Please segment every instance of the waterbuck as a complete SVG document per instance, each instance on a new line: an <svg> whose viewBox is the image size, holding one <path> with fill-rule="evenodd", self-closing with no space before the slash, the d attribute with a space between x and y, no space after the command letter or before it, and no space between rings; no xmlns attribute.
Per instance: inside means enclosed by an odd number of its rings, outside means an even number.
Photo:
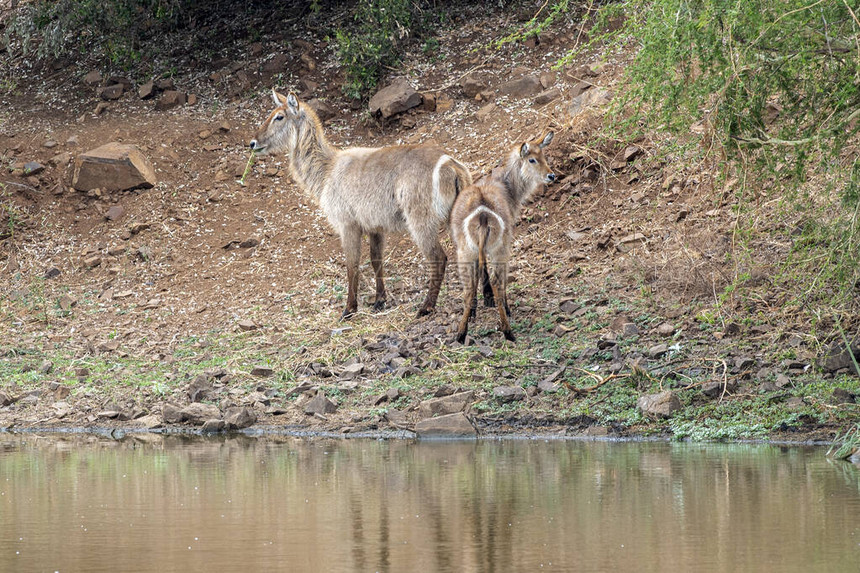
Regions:
<svg viewBox="0 0 860 573"><path fill-rule="evenodd" d="M552 182L557 178L548 166L543 150L551 141L554 134L550 130L544 136L515 146L508 155L505 163L496 168L490 176L464 189L458 196L451 213L450 227L457 251L457 261L463 288L464 311L458 327L457 340L465 343L469 318L476 315L478 273L482 277L485 305L497 307L503 334L510 342L515 340L508 318L510 311L507 301L507 269L513 238L513 231L522 205L541 186Z"/></svg>
<svg viewBox="0 0 860 573"><path fill-rule="evenodd" d="M291 175L298 185L317 201L328 220L340 236L347 266L348 292L343 318L356 312L362 235L367 235L370 243L370 257L376 280L374 311L383 309L386 298L383 277L384 233L394 231L408 231L430 266L429 290L417 316L429 314L434 308L444 276L447 257L438 239L438 230L447 222L457 194L472 182L468 169L435 144L402 145L379 148L336 148L328 142L316 113L292 93L285 97L272 89L275 107L249 145L257 153L288 152Z"/></svg>

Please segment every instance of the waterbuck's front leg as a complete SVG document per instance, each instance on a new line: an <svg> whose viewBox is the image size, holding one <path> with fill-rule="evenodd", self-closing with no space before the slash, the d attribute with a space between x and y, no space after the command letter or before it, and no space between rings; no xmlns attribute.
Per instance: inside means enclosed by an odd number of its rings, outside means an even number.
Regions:
<svg viewBox="0 0 860 573"><path fill-rule="evenodd" d="M374 270L376 282L376 294L375 301L372 308L374 312L380 311L384 308L386 301L386 296L383 278L383 265L384 235L381 233L370 233L369 238L371 263Z"/></svg>
<svg viewBox="0 0 860 573"><path fill-rule="evenodd" d="M346 306L343 312L342 318L347 318L353 315L357 310L357 293L359 274L359 267L361 251L361 229L355 226L347 226L341 232L341 240L346 262L347 272L348 292Z"/></svg>

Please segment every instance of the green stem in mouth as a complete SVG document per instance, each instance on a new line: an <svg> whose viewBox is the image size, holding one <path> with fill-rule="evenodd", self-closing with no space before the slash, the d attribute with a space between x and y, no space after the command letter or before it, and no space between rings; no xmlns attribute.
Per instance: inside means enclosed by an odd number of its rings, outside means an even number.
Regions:
<svg viewBox="0 0 860 573"><path fill-rule="evenodd" d="M252 166L255 155L255 151L252 149L247 163L239 183L243 186L245 185L245 180Z"/></svg>

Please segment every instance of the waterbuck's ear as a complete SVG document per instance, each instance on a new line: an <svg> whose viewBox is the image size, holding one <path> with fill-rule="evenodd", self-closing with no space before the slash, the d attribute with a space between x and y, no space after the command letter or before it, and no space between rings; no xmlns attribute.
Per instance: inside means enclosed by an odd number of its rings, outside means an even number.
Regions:
<svg viewBox="0 0 860 573"><path fill-rule="evenodd" d="M544 137L542 142L538 145L542 149L549 145L552 140L554 135L554 131L549 131Z"/></svg>
<svg viewBox="0 0 860 573"><path fill-rule="evenodd" d="M525 158L529 153L530 149L530 146L528 142L524 142L526 143L523 143L520 149L520 154L521 158Z"/></svg>
<svg viewBox="0 0 860 573"><path fill-rule="evenodd" d="M290 92L286 99L286 103L289 110L294 114L298 114L299 108L299 101L294 93Z"/></svg>
<svg viewBox="0 0 860 573"><path fill-rule="evenodd" d="M272 98L274 102L275 106L279 106L284 105L286 98L282 95L277 92L273 86L272 91Z"/></svg>

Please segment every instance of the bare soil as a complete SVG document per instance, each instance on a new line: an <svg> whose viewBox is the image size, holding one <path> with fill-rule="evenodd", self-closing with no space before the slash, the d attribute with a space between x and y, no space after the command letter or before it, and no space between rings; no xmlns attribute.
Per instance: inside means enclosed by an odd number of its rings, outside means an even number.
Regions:
<svg viewBox="0 0 860 573"><path fill-rule="evenodd" d="M255 410L258 426L343 431L412 427L418 404L442 387L476 388L484 409L472 409L476 423L487 432L543 431L611 435L669 432L664 421L585 415L577 405L598 394L582 387L634 380L635 391L698 390L710 381L724 384L715 397L691 396L683 406L767 395L786 403L815 363L819 347L772 312L765 297L755 309L729 305L713 312L717 297L738 275L729 257L734 241L730 198L714 185L713 164L691 165L664 150L659 136L624 142L604 134L603 119L625 63L586 58L558 71L552 67L575 41L579 29L560 26L533 42L488 49L488 38L515 21L507 14L471 14L438 36L439 49L428 53L416 44L385 82L402 77L437 102L383 121L342 96L343 74L323 31L296 23L285 33L229 42L211 58L186 57L176 48L175 88L194 95L197 102L161 112L136 94L147 66L131 72L102 68L86 59L28 64L20 57L9 64L15 87L0 96L0 145L3 216L0 245L0 357L6 364L0 388L14 402L0 408L0 427L134 427L138 419L158 426L164 404L188 405L193 384L207 386L208 400L221 408L243 404ZM516 344L504 342L491 311L480 308L470 344L463 349L453 341L461 303L455 268L450 265L437 311L427 318L414 318L426 288L426 265L407 236L389 237L385 264L391 303L384 313L371 314L372 270L363 264L358 317L341 323L346 275L338 240L317 208L289 178L286 156L258 159L242 185L248 142L271 108L270 87L326 100L337 112L324 123L328 137L338 146L377 146L435 140L481 176L513 145L551 127L557 134L547 153L560 181L535 197L518 224L511 293ZM111 193L77 191L70 186L75 156L111 141L137 145L154 165L159 183L153 188ZM815 400L787 406L798 413L786 428L768 428L768 436L828 440L844 425L841 417L828 422L827 410L853 408ZM533 74L560 93L549 104L496 93L502 82ZM82 77L94 69L129 78L135 86L117 100L103 102ZM319 386L340 403L334 414L308 415L303 409ZM520 384L530 392L517 408L494 400L493 387ZM779 252L759 253L749 280L763 280ZM580 112L571 106L585 85L607 95ZM482 96L465 97L460 81L471 72L487 84ZM535 384L554 373L563 393L540 393ZM389 403L379 395L392 386L405 389ZM283 69L267 71L266 63L286 54ZM45 169L30 176L21 167L34 160ZM388 408L406 412L399 425L386 416ZM344 374L345 367L360 364L359 374Z"/></svg>

